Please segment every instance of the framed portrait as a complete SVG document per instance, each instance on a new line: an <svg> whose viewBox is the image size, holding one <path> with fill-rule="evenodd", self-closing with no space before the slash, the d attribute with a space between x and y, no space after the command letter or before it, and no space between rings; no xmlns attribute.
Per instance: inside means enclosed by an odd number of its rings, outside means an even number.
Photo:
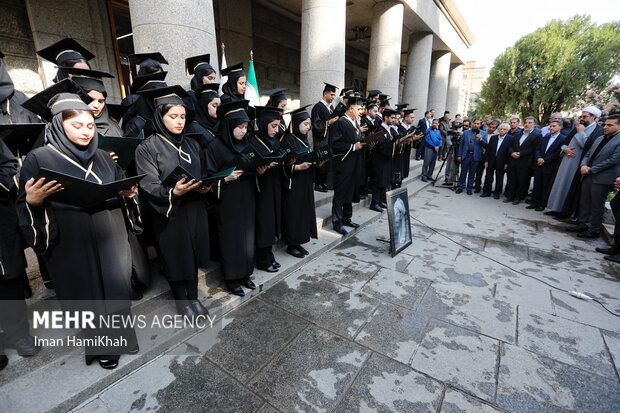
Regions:
<svg viewBox="0 0 620 413"><path fill-rule="evenodd" d="M412 244L412 237L409 210L408 197L407 188L399 188L394 190L386 192L389 231L390 233L390 251L392 258L407 247Z"/></svg>

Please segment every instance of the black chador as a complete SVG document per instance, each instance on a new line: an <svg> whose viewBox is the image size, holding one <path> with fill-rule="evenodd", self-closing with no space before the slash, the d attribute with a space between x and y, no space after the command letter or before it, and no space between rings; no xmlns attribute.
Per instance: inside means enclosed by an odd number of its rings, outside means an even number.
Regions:
<svg viewBox="0 0 620 413"><path fill-rule="evenodd" d="M211 190L217 199L214 208L214 214L220 249L220 260L223 276L231 292L243 294L240 285L248 280L253 271L254 266L256 179L252 171L245 171L238 179L228 182L222 180ZM249 123L249 119L245 111L248 101L235 101L218 107L217 115L221 123L216 139L207 147L207 156L209 173L214 174L225 169L248 145L248 139L246 135L241 139L234 138L233 131L238 126Z"/></svg>
<svg viewBox="0 0 620 413"><path fill-rule="evenodd" d="M385 193L391 184L392 174L392 155L394 151L394 144L392 141L392 135L389 126L383 122L378 130L384 133L385 137L382 141L376 144L371 153L372 176L373 188L373 199L372 203L375 205L385 202Z"/></svg>
<svg viewBox="0 0 620 413"><path fill-rule="evenodd" d="M279 268L272 251L272 247L276 243L281 231L281 216L282 194L281 171L279 167L271 167L262 174L256 174L256 225L255 229L256 263L257 268L270 272L275 272ZM273 107L256 107L257 117L256 121L258 129L249 141L251 145L263 155L268 155L279 150L280 144L278 137L279 127L274 137L270 137L268 127L270 123L281 119L283 110Z"/></svg>
<svg viewBox="0 0 620 413"><path fill-rule="evenodd" d="M287 251L292 252L297 256L303 252L298 248L303 244L309 242L310 238L317 238L317 230L313 184L313 166L305 170L295 170L295 165L283 165L284 175L284 182L282 213L282 237L287 246ZM291 121L289 131L283 139L282 144L290 144L297 151L309 147L308 136L300 133L300 124L311 117L304 107L291 113Z"/></svg>
<svg viewBox="0 0 620 413"><path fill-rule="evenodd" d="M335 229L341 228L344 225L351 222L352 212L352 203L360 200L359 180L362 157L362 151L355 149L355 144L360 141L362 134L355 120L352 119L345 115L332 124L329 129L329 136L330 142L334 156L334 194L332 208L332 221Z"/></svg>

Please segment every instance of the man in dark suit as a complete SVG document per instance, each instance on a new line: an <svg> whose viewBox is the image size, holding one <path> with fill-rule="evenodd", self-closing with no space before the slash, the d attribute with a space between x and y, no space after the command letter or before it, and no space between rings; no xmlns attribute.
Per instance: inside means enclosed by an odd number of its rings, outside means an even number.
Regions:
<svg viewBox="0 0 620 413"><path fill-rule="evenodd" d="M492 136L489 140L484 157L484 164L486 172L483 190L481 197L490 197L492 193L495 199L499 199L503 189L504 176L508 168L509 150L512 138L508 133L510 127L508 123L502 123L498 129L499 133ZM492 191L494 176L495 178L495 190Z"/></svg>
<svg viewBox="0 0 620 413"><path fill-rule="evenodd" d="M615 217L614 238L614 244L609 248L603 248L597 247L596 251L607 255L603 258L613 262L620 263L620 195L616 194L610 203L612 211ZM618 176L615 181L615 186L620 189L620 176Z"/></svg>
<svg viewBox="0 0 620 413"><path fill-rule="evenodd" d="M561 120L552 120L549 125L549 133L542 138L535 152L536 163L534 175L533 203L526 207L528 209L534 209L537 211L543 211L546 206L548 194L551 186L553 182L553 178L560 161L561 147L563 144L563 136L561 132L563 124Z"/></svg>
<svg viewBox="0 0 620 413"><path fill-rule="evenodd" d="M573 228L568 228L572 232L578 232L578 237L585 238L599 238L603 218L605 201L614 184L615 180L620 174L620 114L610 116L605 122L604 129L604 136L598 137L581 162L580 172L583 177L579 208L579 219L581 224Z"/></svg>
<svg viewBox="0 0 620 413"><path fill-rule="evenodd" d="M515 199L517 187L516 164L516 160L511 157L509 150L508 157L508 168L506 172L507 176L507 180L504 194L506 198L503 203L513 202ZM523 132L523 128L519 127L520 121L519 117L511 118L509 122L510 128L508 134L512 146L514 139L519 139Z"/></svg>
<svg viewBox="0 0 620 413"><path fill-rule="evenodd" d="M515 167L516 187L513 204L516 205L523 201L527 196L530 185L534 160L535 152L540 139L540 130L536 128L536 118L529 116L525 119L524 126L524 130L517 139L516 135L512 140L512 147L510 151L510 155L513 160L513 165L508 167Z"/></svg>
<svg viewBox="0 0 620 413"><path fill-rule="evenodd" d="M335 98L337 86L326 83L323 92L323 97L312 109L311 113L313 148L319 148L327 144L327 134L329 126L339 119L338 117L330 118L331 113L334 109L333 102ZM321 167L314 168L315 174L315 190L322 192L327 192L327 174L330 169L330 162L328 161Z"/></svg>
<svg viewBox="0 0 620 413"><path fill-rule="evenodd" d="M459 177L457 194L462 193L466 186L467 194L472 196L474 181L474 177L478 163L483 160L483 150L487 145L487 137L486 132L481 130L482 123L480 119L475 119L473 123L473 128L463 133L459 146L457 160L461 165L461 172Z"/></svg>
<svg viewBox="0 0 620 413"><path fill-rule="evenodd" d="M431 111L426 111L423 118L419 120L417 130L423 132L424 132L431 127L432 122L431 115ZM420 160L423 155L425 147L424 143L421 143L416 150L416 155L415 159Z"/></svg>

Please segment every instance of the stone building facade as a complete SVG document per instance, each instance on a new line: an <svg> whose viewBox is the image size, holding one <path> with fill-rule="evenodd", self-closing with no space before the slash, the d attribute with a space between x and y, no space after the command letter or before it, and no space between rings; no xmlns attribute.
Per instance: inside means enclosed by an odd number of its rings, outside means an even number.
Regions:
<svg viewBox="0 0 620 413"><path fill-rule="evenodd" d="M210 52L213 66L219 66L223 42L227 63L232 64L242 61L247 67L252 49L259 88L263 90L287 86L292 108L320 100L323 81L340 86L353 85L362 92L378 88L392 97L392 102L405 101L421 111L427 108L457 112L464 60L475 38L452 0L102 0L3 0L0 4L0 48L6 55L5 61L18 88L27 93L34 93L49 85L56 68L36 56L34 52L66 36L72 36L97 56L91 63L94 68L108 71L116 76L107 83L111 103L120 101L127 91L129 73L126 57L131 52L160 51L169 60L167 83L190 87L184 68L184 57Z"/></svg>

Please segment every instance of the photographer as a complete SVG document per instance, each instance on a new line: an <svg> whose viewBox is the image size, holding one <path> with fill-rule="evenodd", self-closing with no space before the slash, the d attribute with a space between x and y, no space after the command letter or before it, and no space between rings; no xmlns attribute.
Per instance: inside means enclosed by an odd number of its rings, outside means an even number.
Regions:
<svg viewBox="0 0 620 413"><path fill-rule="evenodd" d="M442 140L442 144L441 149L438 155L439 161L443 161L446 157L451 144L448 138L448 132L451 127L450 117L448 110L444 114L442 119L439 124L439 129L441 134Z"/></svg>
<svg viewBox="0 0 620 413"><path fill-rule="evenodd" d="M457 167L454 161L454 150L449 150L452 148L458 148L460 141L462 133L461 128L462 128L461 119L457 118L452 124L452 128L447 131L447 144L450 145L446 157L445 177L443 185L448 186L452 186L455 181L454 178L454 171Z"/></svg>
<svg viewBox="0 0 620 413"><path fill-rule="evenodd" d="M462 168L456 193L462 193L467 179L467 195L473 195L474 176L478 163L482 161L483 155L483 148L487 146L486 133L480 129L482 124L480 119L475 119L473 125L473 129L469 131L464 132L460 143L457 161L462 164Z"/></svg>

